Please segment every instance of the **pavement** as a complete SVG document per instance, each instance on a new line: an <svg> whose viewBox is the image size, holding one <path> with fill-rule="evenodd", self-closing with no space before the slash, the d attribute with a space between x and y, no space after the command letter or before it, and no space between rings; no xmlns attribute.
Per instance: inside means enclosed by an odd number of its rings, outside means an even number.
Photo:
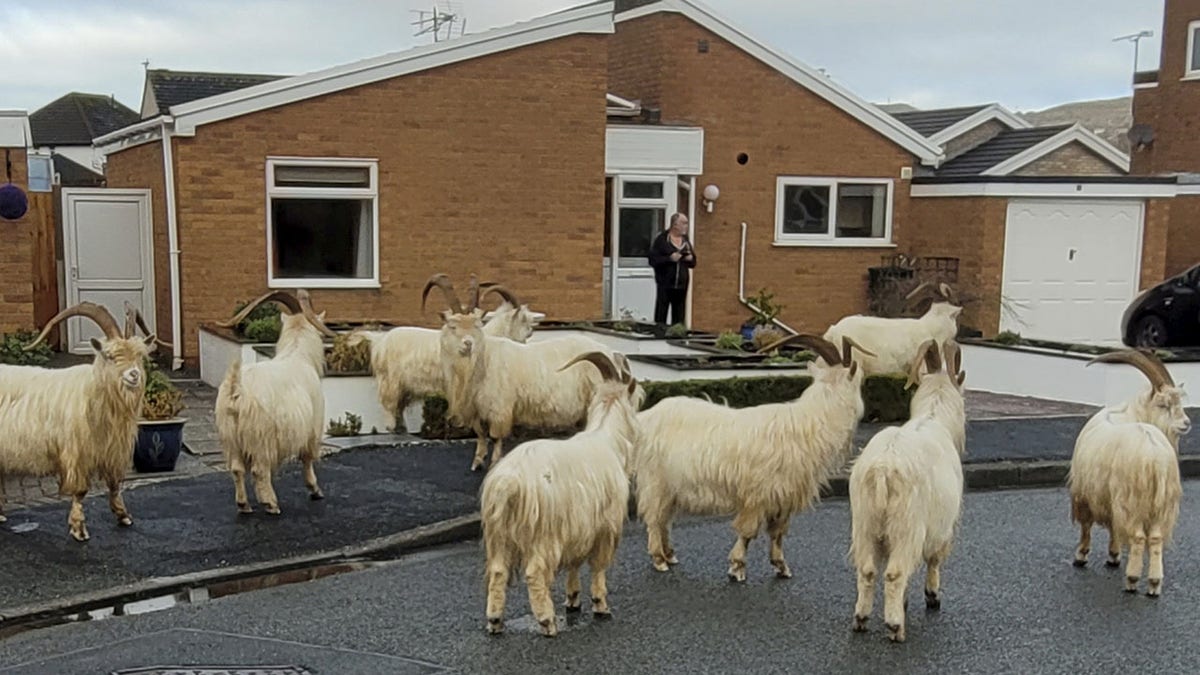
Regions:
<svg viewBox="0 0 1200 675"><path fill-rule="evenodd" d="M309 673L550 673L573 672L658 673L877 673L889 672L1028 673L1125 672L1135 663L1139 672L1195 673L1196 655L1189 636L1200 630L1200 523L1200 482L1185 482L1184 506L1172 544L1166 549L1163 596L1156 598L1122 592L1123 570L1103 566L1104 533L1098 533L1088 568L1070 564L1077 536L1063 487L966 494L956 544L943 569L941 610L925 610L917 574L909 590L906 643L888 642L880 619L881 593L866 633L851 632L856 580L846 556L851 528L847 501L829 500L794 518L784 548L795 577L775 580L761 538L750 546L747 583L734 585L725 579L726 556L733 539L727 519L691 518L678 522L672 534L681 563L666 574L651 570L640 525L630 523L608 577L613 619L593 621L586 597L582 614L567 619L562 610L563 580L560 574L553 590L561 633L553 641L540 637L530 614L523 581L508 590L505 635L485 634L483 552L475 540L407 555L392 563L303 583L183 604L157 612L67 624L12 636L0 648L0 673L59 674L129 672L151 666L189 666L188 673L199 673L202 666L275 666L274 672Z"/></svg>

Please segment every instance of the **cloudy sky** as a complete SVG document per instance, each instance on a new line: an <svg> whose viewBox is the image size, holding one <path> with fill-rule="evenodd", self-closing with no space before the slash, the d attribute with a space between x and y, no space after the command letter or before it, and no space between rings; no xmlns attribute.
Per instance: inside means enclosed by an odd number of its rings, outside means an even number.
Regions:
<svg viewBox="0 0 1200 675"><path fill-rule="evenodd" d="M1139 69L1157 66L1163 0L708 0L708 5L761 40L829 74L867 100L933 107L998 101L1018 110L1036 110L1063 102L1128 95L1133 62L1133 43L1112 41L1114 37L1149 29L1156 34L1141 41ZM143 60L158 68L296 74L411 47L428 39L413 37L414 10L433 8L433 0L7 0L0 2L0 107L33 110L70 90L111 94L135 110L140 106ZM454 0L466 16L468 34L579 4L583 0Z"/></svg>

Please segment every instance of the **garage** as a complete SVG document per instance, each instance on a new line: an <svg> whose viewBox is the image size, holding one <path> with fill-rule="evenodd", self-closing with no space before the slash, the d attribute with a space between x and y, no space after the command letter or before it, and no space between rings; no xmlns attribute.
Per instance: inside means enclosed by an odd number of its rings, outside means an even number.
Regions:
<svg viewBox="0 0 1200 675"><path fill-rule="evenodd" d="M1120 315L1137 293L1141 257L1144 210L1143 200L1053 198L1049 199L1011 199L1007 207L1002 280L1001 331L1013 331L1025 337L1077 343L1120 344Z"/></svg>

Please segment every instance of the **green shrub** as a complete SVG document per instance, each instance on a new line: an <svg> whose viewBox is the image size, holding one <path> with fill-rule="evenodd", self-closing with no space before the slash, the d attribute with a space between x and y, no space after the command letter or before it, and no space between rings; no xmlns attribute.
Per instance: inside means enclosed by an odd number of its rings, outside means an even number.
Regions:
<svg viewBox="0 0 1200 675"><path fill-rule="evenodd" d="M250 321L242 332L243 336L256 342L269 343L275 343L278 339L283 324L278 314L272 317L261 318Z"/></svg>
<svg viewBox="0 0 1200 675"><path fill-rule="evenodd" d="M330 437L343 437L359 435L362 427L362 417L351 412L347 411L343 419L330 420L327 432Z"/></svg>
<svg viewBox="0 0 1200 675"><path fill-rule="evenodd" d="M670 326L665 333L667 337L676 338L680 338L685 337L688 333L687 327L682 323L677 323Z"/></svg>
<svg viewBox="0 0 1200 675"><path fill-rule="evenodd" d="M993 342L1004 345L1015 345L1020 344L1022 340L1020 334L1010 331L1004 331L999 333L993 338Z"/></svg>
<svg viewBox="0 0 1200 675"><path fill-rule="evenodd" d="M146 375L146 380L143 398L142 419L149 421L157 421L174 419L183 408L182 397L182 392L158 366L151 358L143 358L143 368Z"/></svg>
<svg viewBox="0 0 1200 675"><path fill-rule="evenodd" d="M36 339L38 333L33 331L22 331L0 334L0 364L17 365L31 365L42 366L49 362L52 352L50 346L45 342L41 343L31 351L23 351L24 347Z"/></svg>
<svg viewBox="0 0 1200 675"><path fill-rule="evenodd" d="M717 380L704 379L644 383L646 398L643 409L649 408L663 399L672 396L706 397L713 401L739 408L766 403L786 402L798 398L813 380L807 375L789 376L737 377ZM872 376L865 379L863 389L865 407L863 421L889 423L906 421L913 390L905 391L906 376L901 374ZM444 398L432 396L424 400L424 419L421 435L427 438L471 438L475 435L469 430L448 425L446 421L447 404ZM526 438L548 437L570 433L574 430L514 429L514 442Z"/></svg>
<svg viewBox="0 0 1200 675"><path fill-rule="evenodd" d="M369 342L365 339L352 346L349 343L351 335L346 333L342 333L333 339L332 350L326 355L326 365L330 372L339 373L352 373L368 371L370 363L370 349Z"/></svg>
<svg viewBox="0 0 1200 675"><path fill-rule="evenodd" d="M718 348L723 349L738 351L742 349L744 338L740 333L727 331L720 334L715 341L714 345Z"/></svg>

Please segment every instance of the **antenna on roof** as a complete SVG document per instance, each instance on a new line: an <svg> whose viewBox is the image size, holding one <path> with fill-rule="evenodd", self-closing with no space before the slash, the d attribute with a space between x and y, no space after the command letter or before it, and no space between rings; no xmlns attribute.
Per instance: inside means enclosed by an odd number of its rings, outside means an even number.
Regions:
<svg viewBox="0 0 1200 675"><path fill-rule="evenodd" d="M1134 67L1133 72L1137 74L1139 49L1141 39L1147 37L1152 37L1155 33L1151 30L1143 30L1136 33L1116 37L1112 39L1113 42L1122 41L1131 41L1134 45Z"/></svg>
<svg viewBox="0 0 1200 675"><path fill-rule="evenodd" d="M144 71L147 70L150 63L150 59L146 59L141 62L144 68Z"/></svg>
<svg viewBox="0 0 1200 675"><path fill-rule="evenodd" d="M434 42L446 41L465 34L466 17L461 7L461 3L450 0L442 0L437 2L431 11L419 10L410 10L418 15L418 19L411 24L416 27L414 36L431 34Z"/></svg>

